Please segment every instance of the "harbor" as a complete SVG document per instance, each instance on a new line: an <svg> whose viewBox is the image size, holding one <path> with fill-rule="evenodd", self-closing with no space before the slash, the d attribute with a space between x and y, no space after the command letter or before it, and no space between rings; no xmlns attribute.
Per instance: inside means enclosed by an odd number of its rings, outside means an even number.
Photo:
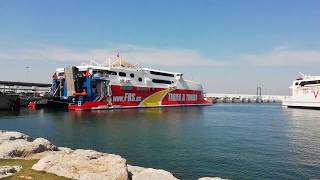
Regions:
<svg viewBox="0 0 320 180"><path fill-rule="evenodd" d="M204 93L201 84L183 79L182 73L176 73L133 66L119 57L112 63L105 65L95 63L94 65L87 64L56 69L53 75L51 84L40 83L0 81L1 89L1 99L0 124L2 129L0 134L0 168L4 173L3 177L25 177L37 179L41 176L38 172L46 172L45 177L60 177L74 179L145 179L190 179L258 179L262 177L269 179L310 179L318 177L319 165L313 165L312 169L300 167L305 163L314 163L320 160L314 157L320 144L317 127L320 123L316 120L320 111L295 109L282 105L288 97L276 95L264 95L261 86L256 87L256 95L244 94L232 94ZM312 88L318 81L308 77L299 77L299 82L294 84L298 89L303 88L307 97L306 89ZM305 137L316 144L303 144ZM304 157L301 162L294 159L302 153ZM301 134L301 129L309 131L312 135ZM1 166L15 163L21 164L17 166ZM58 170L65 166L65 171ZM96 167L103 170L95 171ZM40 138L34 139L29 135ZM264 167L259 166L263 161ZM77 171L70 170L76 167ZM304 122L306 117L309 122Z"/></svg>

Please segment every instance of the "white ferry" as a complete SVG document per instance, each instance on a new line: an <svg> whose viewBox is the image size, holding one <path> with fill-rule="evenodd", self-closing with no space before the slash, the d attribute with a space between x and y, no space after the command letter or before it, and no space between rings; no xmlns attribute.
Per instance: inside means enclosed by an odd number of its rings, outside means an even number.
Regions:
<svg viewBox="0 0 320 180"><path fill-rule="evenodd" d="M292 96L290 97L286 97L283 102L283 105L289 107L303 108L307 108L320 109L320 76L312 76L301 74L293 83L290 87L292 91Z"/></svg>
<svg viewBox="0 0 320 180"><path fill-rule="evenodd" d="M84 64L83 65L57 69L53 76L53 81L51 93L55 100L67 102L69 110L94 110L118 108L150 107L169 106L211 105L204 98L202 84L195 82L183 79L183 74L175 72L171 72L141 67L137 65L130 64L120 58L107 64L99 64L94 62L90 64Z"/></svg>

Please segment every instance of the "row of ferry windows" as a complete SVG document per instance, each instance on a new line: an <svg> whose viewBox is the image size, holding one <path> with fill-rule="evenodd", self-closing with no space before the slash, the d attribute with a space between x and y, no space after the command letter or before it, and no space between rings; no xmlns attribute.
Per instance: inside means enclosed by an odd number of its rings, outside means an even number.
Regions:
<svg viewBox="0 0 320 180"><path fill-rule="evenodd" d="M171 84L174 82L172 81L157 79L152 79L153 84L154 83L165 84ZM117 75L117 72L113 71L108 71L108 74L113 75ZM124 77L126 77L126 73L122 72L119 72L119 76ZM134 78L134 74L132 73L130 73L130 77L133 78ZM140 81L141 83L142 79L141 76L140 78L139 76L138 81ZM151 72L153 72L152 70Z"/></svg>
<svg viewBox="0 0 320 180"><path fill-rule="evenodd" d="M163 84L173 84L173 81L164 80L158 79L152 79L153 84L154 83ZM117 72L113 71L108 71L108 74L111 75L117 75ZM119 76L124 77L126 77L126 73L122 72L119 72ZM132 73L130 73L130 77L133 78L134 78L134 74ZM142 82L142 78L140 77L139 76L138 81ZM63 73L59 73L59 76L63 76L65 74ZM154 71L149 71L152 72L156 72Z"/></svg>
<svg viewBox="0 0 320 180"><path fill-rule="evenodd" d="M150 71L150 74L163 76L174 77L174 74L167 73L155 71ZM108 71L108 74L113 75L117 75L117 72L113 71ZM126 77L126 73L122 72L119 72L119 76ZM63 72L58 74L59 76L63 76L64 74ZM131 72L130 77L134 78L134 74L132 73ZM98 71L92 71L95 72L100 72Z"/></svg>
<svg viewBox="0 0 320 180"><path fill-rule="evenodd" d="M174 74L167 73L155 71L150 71L150 74L162 76L174 77Z"/></svg>
<svg viewBox="0 0 320 180"><path fill-rule="evenodd" d="M174 74L160 72L154 71L150 71L150 74L157 75L172 77L174 77ZM117 75L117 72L113 71L108 71L108 74L113 75ZM126 77L126 73L122 72L119 72L119 76L121 76ZM130 77L134 78L134 74L132 73L131 72Z"/></svg>
<svg viewBox="0 0 320 180"><path fill-rule="evenodd" d="M117 75L117 72L113 71L108 71L108 74L113 75ZM119 72L119 76L124 77L126 77L126 73L124 72ZM134 74L132 73L130 73L130 77L133 78L134 78ZM141 83L142 79L141 76L140 78L139 76L138 81L140 81Z"/></svg>
<svg viewBox="0 0 320 180"><path fill-rule="evenodd" d="M301 85L302 86L316 84L320 84L320 80L316 80L312 81L304 81L300 82L300 85L297 81L295 84L296 86Z"/></svg>
<svg viewBox="0 0 320 180"><path fill-rule="evenodd" d="M165 84L173 84L173 81L164 80L158 79L152 79L153 84L154 83Z"/></svg>

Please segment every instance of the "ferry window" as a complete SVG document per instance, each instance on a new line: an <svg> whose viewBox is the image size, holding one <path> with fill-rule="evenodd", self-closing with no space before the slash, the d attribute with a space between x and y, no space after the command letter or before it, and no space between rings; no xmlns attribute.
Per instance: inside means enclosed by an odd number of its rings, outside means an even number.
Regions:
<svg viewBox="0 0 320 180"><path fill-rule="evenodd" d="M139 76L138 81L142 82L142 78L140 77Z"/></svg>
<svg viewBox="0 0 320 180"><path fill-rule="evenodd" d="M108 72L104 70L99 70L98 73L105 74Z"/></svg>
<svg viewBox="0 0 320 180"><path fill-rule="evenodd" d="M113 71L108 71L108 74L113 75L117 75L117 72Z"/></svg>
<svg viewBox="0 0 320 180"><path fill-rule="evenodd" d="M101 70L93 70L92 74L93 72L93 74L97 74L101 75L105 73L107 71Z"/></svg>
<svg viewBox="0 0 320 180"><path fill-rule="evenodd" d="M307 85L317 84L320 84L320 82L317 80L313 80L315 81L303 81L299 84L302 86Z"/></svg>
<svg viewBox="0 0 320 180"><path fill-rule="evenodd" d="M119 72L119 76L126 77L126 73L122 72Z"/></svg>
<svg viewBox="0 0 320 180"><path fill-rule="evenodd" d="M156 79L152 79L152 82L155 83L168 84L172 84L172 81L164 80Z"/></svg>
<svg viewBox="0 0 320 180"><path fill-rule="evenodd" d="M174 77L174 74L167 73L155 71L150 71L150 74L163 76Z"/></svg>
<svg viewBox="0 0 320 180"><path fill-rule="evenodd" d="M295 85L298 86L299 84L300 83L296 82Z"/></svg>
<svg viewBox="0 0 320 180"><path fill-rule="evenodd" d="M132 72L130 75L131 78L134 78L134 74Z"/></svg>

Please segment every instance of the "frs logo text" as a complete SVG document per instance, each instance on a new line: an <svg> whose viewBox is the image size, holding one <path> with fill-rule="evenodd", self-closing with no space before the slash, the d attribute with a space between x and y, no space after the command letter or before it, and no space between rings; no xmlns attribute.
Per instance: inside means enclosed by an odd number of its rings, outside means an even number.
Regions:
<svg viewBox="0 0 320 180"><path fill-rule="evenodd" d="M141 97L140 96L136 96L135 93L125 93L124 96L113 96L113 102L139 102L141 101Z"/></svg>

